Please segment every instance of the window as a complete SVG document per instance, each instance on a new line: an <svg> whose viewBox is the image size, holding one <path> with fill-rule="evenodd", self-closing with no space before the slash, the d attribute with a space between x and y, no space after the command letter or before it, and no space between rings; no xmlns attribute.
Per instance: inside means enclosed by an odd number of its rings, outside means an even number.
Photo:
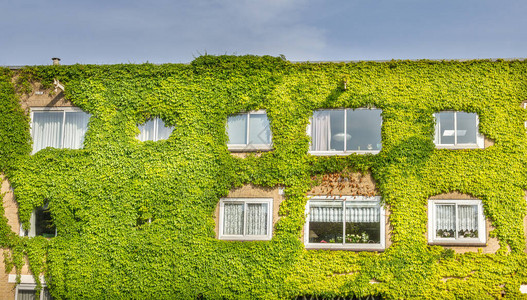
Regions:
<svg viewBox="0 0 527 300"><path fill-rule="evenodd" d="M36 283L32 275L20 275L20 282L17 282L15 274L8 274L8 283L17 283L15 294L15 300L33 300L37 299L42 300L51 300L54 298L50 294L47 288L44 276L40 275L40 280L42 284L42 289L40 293L40 297L36 299Z"/></svg>
<svg viewBox="0 0 527 300"><path fill-rule="evenodd" d="M88 128L89 114L77 108L69 107L63 107L59 108L31 108L33 148L33 154L46 147L63 148L78 149L82 148L85 134Z"/></svg>
<svg viewBox="0 0 527 300"><path fill-rule="evenodd" d="M484 140L483 136L479 134L478 123L479 125L479 119L477 113L472 113L448 111L445 111L434 114L436 121L434 142L438 148L484 148Z"/></svg>
<svg viewBox="0 0 527 300"><path fill-rule="evenodd" d="M341 197L317 197L310 198L307 204L306 209L306 221L304 229L304 240L306 248L329 248L349 250L381 250L385 248L385 213L380 204L380 197L347 196Z"/></svg>
<svg viewBox="0 0 527 300"><path fill-rule="evenodd" d="M311 137L311 142L310 153L314 155L326 155L358 153L378 153L381 149L381 132L382 118L380 109L336 109L332 110L318 110L313 113L308 129L308 133Z"/></svg>
<svg viewBox="0 0 527 300"><path fill-rule="evenodd" d="M42 236L48 238L56 236L56 228L53 222L50 210L49 210L47 205L40 207L36 208L32 213L30 219L30 229L24 229L21 225L21 230L20 235L29 237Z"/></svg>
<svg viewBox="0 0 527 300"><path fill-rule="evenodd" d="M429 224L428 235L429 243L438 244L486 244L486 238L485 221L483 213L483 207L480 200L429 200L428 209L428 214Z"/></svg>
<svg viewBox="0 0 527 300"><path fill-rule="evenodd" d="M270 124L266 113L263 109L259 111L256 111L243 113L229 116L227 121L228 147L231 150L266 150L271 149L271 135Z"/></svg>
<svg viewBox="0 0 527 300"><path fill-rule="evenodd" d="M140 134L136 137L141 141L156 141L161 140L168 139L174 129L174 126L166 126L163 120L159 118L149 120L144 124L139 126Z"/></svg>
<svg viewBox="0 0 527 300"><path fill-rule="evenodd" d="M269 240L272 236L272 211L273 198L221 198L220 204L219 238L227 240Z"/></svg>

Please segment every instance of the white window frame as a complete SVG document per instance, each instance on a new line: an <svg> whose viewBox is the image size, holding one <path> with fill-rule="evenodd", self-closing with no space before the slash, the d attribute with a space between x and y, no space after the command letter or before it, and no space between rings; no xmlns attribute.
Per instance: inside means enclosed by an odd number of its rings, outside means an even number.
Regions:
<svg viewBox="0 0 527 300"><path fill-rule="evenodd" d="M368 197L362 196L344 196L340 197L328 196L312 196L307 202L305 209L304 240L305 249L326 249L345 250L368 251L381 251L385 249L386 241L385 242L386 237L385 230L386 224L385 215L386 217L385 209L381 203L381 197L379 196ZM380 219L380 242L376 244L362 243L309 243L309 219L310 205L311 201L342 201L343 209L343 213L345 212L346 202L357 202L357 206L379 207ZM345 233L345 215L344 213L343 222L343 233Z"/></svg>
<svg viewBox="0 0 527 300"><path fill-rule="evenodd" d="M249 143L250 133L250 115L267 115L266 110L258 110L256 111L251 111L234 114L228 116L228 117L242 115L247 115L246 130L246 138L247 143L243 144L227 144L228 150L233 151L239 151L241 150L246 151L267 150L271 150L273 146L272 140L273 138L271 128L269 125L270 143L268 144L253 144ZM225 128L229 125L227 121ZM269 124L270 126L270 121Z"/></svg>
<svg viewBox="0 0 527 300"><path fill-rule="evenodd" d="M30 107L30 119L31 121L30 132L32 140L33 142L33 118L34 112L43 112L58 111L62 111L63 113L62 128L62 135L61 140L62 144L60 148L56 148L59 149L65 149L63 148L64 140L64 130L66 114L68 112L84 112L90 115L90 120L91 118L91 114L77 107ZM32 154L36 153L32 148ZM74 148L77 149L82 149L83 147L79 148ZM87 128L87 132L89 128L89 126L88 125ZM84 137L82 143L83 145L84 143Z"/></svg>
<svg viewBox="0 0 527 300"><path fill-rule="evenodd" d="M475 123L477 133L476 138L476 143L462 144L457 143L457 112L468 113L463 111L442 111L434 113L435 124L434 141L436 148L445 149L484 149L484 136L480 133L479 128L479 116L480 115L476 114L476 125ZM438 140L441 129L440 125L437 120L437 115L442 112L454 112L454 137L455 141L454 144L439 144Z"/></svg>
<svg viewBox="0 0 527 300"><path fill-rule="evenodd" d="M146 120L144 123L138 125L144 125L148 122L153 121L154 123L154 136L152 140L147 140L143 141L139 139L139 137L141 133L136 136L137 139L142 142L151 141L152 141L156 142L162 140L166 140L164 139L160 139L158 138L158 134L159 120L162 120L164 124L163 126L168 128L162 119L158 117L154 117L156 118L151 118ZM175 126L171 126L169 127L173 127ZM172 135L172 132L171 133Z"/></svg>
<svg viewBox="0 0 527 300"><path fill-rule="evenodd" d="M20 283L16 285L15 294L15 300L18 300L18 296L19 290L32 290L32 291L36 290L36 282L34 279L33 275L21 275L20 278ZM40 300L44 300L44 289L47 287L44 276L40 275L39 278L41 282L42 289L40 295ZM9 274L8 277L8 283L17 283L15 274Z"/></svg>
<svg viewBox="0 0 527 300"><path fill-rule="evenodd" d="M29 223L31 224L27 230L23 228L22 224L20 224L20 231L19 235L22 236L33 237L37 236L36 233L36 209L34 209L31 214ZM57 230L55 225L55 238L57 235ZM46 209L47 208L47 204L43 207Z"/></svg>
<svg viewBox="0 0 527 300"><path fill-rule="evenodd" d="M451 199L433 199L428 201L428 240L429 244L444 245L466 245L475 244L479 246L486 244L486 220L483 211L483 205L481 200L475 199L471 200ZM478 238L440 238L436 237L436 206L442 204L450 205L455 204L456 206L456 214L455 218L457 227L458 220L457 215L458 212L457 205L476 205L478 209L477 215L478 219ZM456 234L457 236L457 229Z"/></svg>
<svg viewBox="0 0 527 300"><path fill-rule="evenodd" d="M381 150L346 150L346 146L344 151L339 150L333 151L323 151L309 150L308 153L315 156L344 156L349 155L353 153L360 154L378 154ZM329 109L319 109L315 111L344 111L344 136L348 135L347 134L347 113L350 109L351 111L356 110L379 110L382 114L382 110L374 107L370 108L360 107L362 108L351 108ZM306 130L307 135L310 137L310 144L309 146L311 150L312 126L312 115L309 120L309 123ZM381 116L381 133L382 131L382 126L383 120ZM381 148L382 150L382 137L381 139Z"/></svg>
<svg viewBox="0 0 527 300"><path fill-rule="evenodd" d="M219 214L219 231L218 238L221 240L243 240L247 241L256 240L269 240L272 238L273 228L273 198L221 198L219 203L220 207ZM268 216L267 221L267 225L268 231L266 235L227 235L223 234L224 210L225 203L231 203L233 202L239 202L244 204L244 234L246 231L245 229L247 225L246 221L247 221L246 215L247 211L247 204L267 204L267 214Z"/></svg>

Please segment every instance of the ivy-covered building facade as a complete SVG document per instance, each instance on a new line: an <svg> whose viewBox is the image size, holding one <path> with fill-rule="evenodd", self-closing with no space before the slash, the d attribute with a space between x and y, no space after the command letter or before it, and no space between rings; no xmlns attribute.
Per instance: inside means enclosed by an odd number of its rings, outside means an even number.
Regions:
<svg viewBox="0 0 527 300"><path fill-rule="evenodd" d="M0 168L2 181L0 231L4 273L0 274L0 299L435 299L466 299L527 298L526 206L527 196L527 60L411 61L329 63L291 63L282 58L249 56L201 56L189 64L96 65L46 66L0 69Z"/></svg>

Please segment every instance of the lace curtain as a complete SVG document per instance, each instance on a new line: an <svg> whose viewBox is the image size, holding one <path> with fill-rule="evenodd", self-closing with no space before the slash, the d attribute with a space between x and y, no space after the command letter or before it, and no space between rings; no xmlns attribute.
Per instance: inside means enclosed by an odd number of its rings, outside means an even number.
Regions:
<svg viewBox="0 0 527 300"><path fill-rule="evenodd" d="M346 222L363 223L378 223L380 219L379 207L361 207L357 206L349 207L349 205L346 209ZM343 220L342 206L338 207L336 206L332 207L326 206L314 206L314 205L310 207L310 222L342 222Z"/></svg>
<svg viewBox="0 0 527 300"><path fill-rule="evenodd" d="M266 235L268 231L268 204L264 203L224 203L223 226L223 235ZM244 223L244 214L247 220Z"/></svg>
<svg viewBox="0 0 527 300"><path fill-rule="evenodd" d="M469 231L475 232L478 228L477 205L436 205L436 231L438 232L438 236L445 237L444 234L440 235L439 232L452 231L450 232ZM457 222L456 219L456 207L458 211L457 214Z"/></svg>
<svg viewBox="0 0 527 300"><path fill-rule="evenodd" d="M312 124L312 150L317 151L327 151L331 149L331 120L329 111L316 111L313 113Z"/></svg>
<svg viewBox="0 0 527 300"><path fill-rule="evenodd" d="M33 154L44 148L48 147L77 149L82 148L85 133L86 133L90 115L84 112L45 111L35 111L33 114L32 126L33 142Z"/></svg>

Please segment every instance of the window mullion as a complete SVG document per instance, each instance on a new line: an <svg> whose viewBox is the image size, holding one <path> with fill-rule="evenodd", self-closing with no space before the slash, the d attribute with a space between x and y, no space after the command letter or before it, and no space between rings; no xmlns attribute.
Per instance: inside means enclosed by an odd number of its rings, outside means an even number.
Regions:
<svg viewBox="0 0 527 300"><path fill-rule="evenodd" d="M246 140L245 144L249 144L250 134L250 115L252 114L248 113L247 112L246 130L247 128L246 136Z"/></svg>
<svg viewBox="0 0 527 300"><path fill-rule="evenodd" d="M347 113L348 109L345 109L344 112L344 151L347 151Z"/></svg>
<svg viewBox="0 0 527 300"><path fill-rule="evenodd" d="M457 141L457 135L458 137L457 130L457 112L454 112L454 145L458 146L456 145L458 144ZM457 211L456 212L457 214Z"/></svg>
<svg viewBox="0 0 527 300"><path fill-rule="evenodd" d="M155 118L154 121L154 133L153 140L156 141L158 140L158 118Z"/></svg>
<svg viewBox="0 0 527 300"><path fill-rule="evenodd" d="M346 232L346 213L345 208L346 210L346 204L345 206L346 200L342 201L343 211L343 228L342 243L343 245L347 242L345 240Z"/></svg>
<svg viewBox="0 0 527 300"><path fill-rule="evenodd" d="M455 240L458 240L458 225L459 227L458 222L458 205L456 202L455 207L455 223L454 221L455 226L454 230L455 236Z"/></svg>

